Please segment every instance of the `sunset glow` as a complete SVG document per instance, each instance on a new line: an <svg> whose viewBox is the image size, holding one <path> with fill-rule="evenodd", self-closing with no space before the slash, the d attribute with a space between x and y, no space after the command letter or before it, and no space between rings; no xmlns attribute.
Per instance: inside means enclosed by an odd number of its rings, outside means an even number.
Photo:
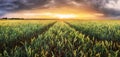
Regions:
<svg viewBox="0 0 120 57"><path fill-rule="evenodd" d="M75 8L71 7L73 8L69 7L67 7L63 6L65 7L56 8L42 9L35 9L27 11L26 10L13 13L8 14L5 16L13 18L16 17L20 18L18 17L23 18L37 18L52 19L89 19L87 18L95 19L100 18L104 16L105 15L94 10L89 9L88 7L86 8Z"/></svg>
<svg viewBox="0 0 120 57"><path fill-rule="evenodd" d="M72 14L56 14L55 17L62 19L63 19L66 18L64 19L72 18L76 18L76 15Z"/></svg>

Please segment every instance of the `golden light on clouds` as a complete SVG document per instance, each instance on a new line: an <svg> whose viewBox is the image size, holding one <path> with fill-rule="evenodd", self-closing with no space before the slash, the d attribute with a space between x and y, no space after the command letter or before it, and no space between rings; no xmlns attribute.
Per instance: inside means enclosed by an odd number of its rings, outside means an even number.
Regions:
<svg viewBox="0 0 120 57"><path fill-rule="evenodd" d="M55 19L95 19L100 18L104 16L104 14L103 14L91 9L92 8L86 7L87 8L83 7L79 8L75 7L69 7L71 6L67 7L69 6L64 7L66 6L62 7L51 8L43 9L38 9L26 10L13 13L8 14L3 17L7 16L5 17L9 17L13 18L11 17L16 18L39 18L50 19L54 18Z"/></svg>

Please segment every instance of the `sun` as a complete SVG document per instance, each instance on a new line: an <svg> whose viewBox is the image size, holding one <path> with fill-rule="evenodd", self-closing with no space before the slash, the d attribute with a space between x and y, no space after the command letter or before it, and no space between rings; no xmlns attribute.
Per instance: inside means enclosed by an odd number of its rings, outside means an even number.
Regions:
<svg viewBox="0 0 120 57"><path fill-rule="evenodd" d="M54 14L55 17L61 19L65 19L76 18L76 15L72 14Z"/></svg>

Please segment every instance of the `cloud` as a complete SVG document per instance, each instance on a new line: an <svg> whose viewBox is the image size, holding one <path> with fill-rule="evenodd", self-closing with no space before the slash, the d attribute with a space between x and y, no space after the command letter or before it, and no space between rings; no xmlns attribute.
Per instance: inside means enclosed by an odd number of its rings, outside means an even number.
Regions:
<svg viewBox="0 0 120 57"><path fill-rule="evenodd" d="M0 16L8 12L16 11L17 10L21 10L30 9L36 7L40 7L45 4L46 4L51 0L0 0Z"/></svg>
<svg viewBox="0 0 120 57"><path fill-rule="evenodd" d="M120 4L120 0L115 0L117 1L113 0L110 0L109 2L105 4L104 8L106 12L110 15L115 16L120 16L120 6L119 8Z"/></svg>
<svg viewBox="0 0 120 57"><path fill-rule="evenodd" d="M116 16L114 17L119 16L120 16L120 6L119 8L120 4L120 0L0 0L0 16L5 14L6 13L7 13L19 10L28 10L36 7L40 7L43 8L41 7L49 8L56 7L60 5L72 5L78 7L80 7L82 3L83 4L96 8L94 9L104 13L108 16Z"/></svg>
<svg viewBox="0 0 120 57"><path fill-rule="evenodd" d="M120 4L120 0L116 1L112 0L110 0L108 4L107 2L105 5L105 7L111 9L120 10L120 6L119 8Z"/></svg>
<svg viewBox="0 0 120 57"><path fill-rule="evenodd" d="M100 11L104 13L109 16L115 16L113 17L120 16L120 6L119 8L120 4L120 0L84 0L84 2L85 2L89 5L90 5Z"/></svg>

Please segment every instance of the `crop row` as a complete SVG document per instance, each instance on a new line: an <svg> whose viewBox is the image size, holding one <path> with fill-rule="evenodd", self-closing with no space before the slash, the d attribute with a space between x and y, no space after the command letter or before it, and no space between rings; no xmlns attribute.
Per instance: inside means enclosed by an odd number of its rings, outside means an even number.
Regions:
<svg viewBox="0 0 120 57"><path fill-rule="evenodd" d="M70 26L83 33L84 34L85 34L90 37L92 38L93 37L99 40L103 40L114 41L120 41L120 24L116 22L112 22L106 21L108 22L97 22L99 21L95 22L90 21L84 22L86 21L80 22L76 21L74 22L67 22Z"/></svg>
<svg viewBox="0 0 120 57"><path fill-rule="evenodd" d="M25 22L27 23L22 22L18 22L15 24L13 24L10 22L11 23L3 22L1 26L0 24L0 46L1 44L0 50L6 48L4 47L8 48L12 47L16 45L19 45L21 43L19 42L25 41L29 41L29 39L33 38L31 37L36 37L38 33L44 32L44 29L50 26L51 24L52 26L53 21L49 21L51 22L47 21L48 22L44 23L41 21L35 23L29 22Z"/></svg>
<svg viewBox="0 0 120 57"><path fill-rule="evenodd" d="M68 25L63 22L58 22L52 26L49 30L42 34L40 34L38 38L33 38L32 37L31 42L30 44L26 42L25 42L23 47L20 47L16 46L13 50L12 48L9 52L8 49L4 50L3 54L2 52L1 55L1 56L12 57L119 57L120 55L120 45L117 44L119 43L115 43L112 41L98 41L94 40L94 37L91 41L89 37L85 37L85 35L80 33L80 32L77 31L73 28L72 28Z"/></svg>

